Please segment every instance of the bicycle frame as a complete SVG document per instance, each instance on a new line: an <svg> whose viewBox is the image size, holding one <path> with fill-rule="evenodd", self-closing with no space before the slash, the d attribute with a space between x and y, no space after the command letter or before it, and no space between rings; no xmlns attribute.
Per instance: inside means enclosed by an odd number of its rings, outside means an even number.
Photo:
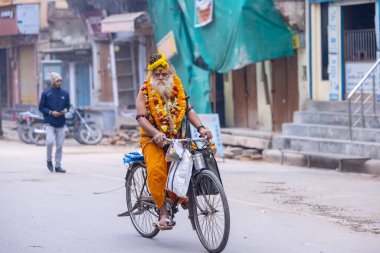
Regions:
<svg viewBox="0 0 380 253"><path fill-rule="evenodd" d="M204 169L198 170L193 163L191 178L189 187L188 192L188 210L189 214L188 218L190 219L193 230L197 229L196 228L194 220L193 205L194 205L193 200L194 196L193 195L193 188L195 187L194 183L194 179L197 174ZM184 148L188 149L192 154L196 153L197 151L191 147L191 143L196 142L208 142L208 139L204 138L198 138L176 139L175 140L171 139L165 138L165 142L166 141L170 143L174 141L180 141L184 143ZM145 174L143 186L139 195L141 199L140 198L139 202L148 206L154 208L158 211L158 207L156 206L152 197L146 197L142 195L144 187L148 187L146 184L147 178ZM167 204L168 202L170 207L169 214L170 212L173 220L174 214L178 212L177 203L178 205L178 198L174 203L170 198L166 198ZM128 168L125 179L126 180L131 172L133 167L137 165L141 165L146 168L145 161L138 161L136 162L131 162ZM167 190L165 194L168 194Z"/></svg>
<svg viewBox="0 0 380 253"><path fill-rule="evenodd" d="M183 142L183 148L187 150L192 154L193 164L191 174L187 176L186 180L190 180L186 195L188 203L187 207L192 228L195 230L203 246L210 252L218 253L224 250L227 244L230 230L230 215L227 198L221 181L217 164L213 155L213 148L209 145L205 145L201 147L192 144L197 141L207 142L205 138L174 140L164 138L168 142ZM144 162L144 158L139 152L131 152L124 156L124 163L129 165L126 175L126 192L128 211L118 216L130 216L133 225L136 229L143 237L152 238L158 234L161 229L156 222L160 216L160 212L151 195L148 187L146 166ZM166 205L169 213L169 217L174 227L175 223L174 217L178 210L177 204L180 198L179 197L175 200L168 198L168 190L167 192ZM182 147L175 145L168 152L168 158L175 161L180 158L179 154L183 152ZM181 193L185 194L185 188ZM138 216L142 214L148 214L143 216ZM153 225L149 226L150 221ZM200 161L195 162L198 158Z"/></svg>

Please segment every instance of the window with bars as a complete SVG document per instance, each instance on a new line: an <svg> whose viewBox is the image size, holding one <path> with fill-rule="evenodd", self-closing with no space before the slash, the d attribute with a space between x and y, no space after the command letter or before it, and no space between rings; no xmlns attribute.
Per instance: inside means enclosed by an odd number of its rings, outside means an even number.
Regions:
<svg viewBox="0 0 380 253"><path fill-rule="evenodd" d="M137 92L138 88L136 83L133 46L132 42L127 42L116 46L118 48L115 53L116 69L116 73L118 86L119 106L126 109L135 109L135 100L137 96Z"/></svg>
<svg viewBox="0 0 380 253"><path fill-rule="evenodd" d="M376 61L376 42L375 19L375 6L374 2L369 4L362 4L345 6L343 7L344 27L344 55L345 61Z"/></svg>

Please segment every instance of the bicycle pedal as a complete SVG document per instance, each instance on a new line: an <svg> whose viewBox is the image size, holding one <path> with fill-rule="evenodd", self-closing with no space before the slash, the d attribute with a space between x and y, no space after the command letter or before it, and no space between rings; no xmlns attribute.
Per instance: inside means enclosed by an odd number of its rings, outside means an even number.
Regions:
<svg viewBox="0 0 380 253"><path fill-rule="evenodd" d="M143 201L149 202L153 202L153 198L150 196L141 196L140 200Z"/></svg>

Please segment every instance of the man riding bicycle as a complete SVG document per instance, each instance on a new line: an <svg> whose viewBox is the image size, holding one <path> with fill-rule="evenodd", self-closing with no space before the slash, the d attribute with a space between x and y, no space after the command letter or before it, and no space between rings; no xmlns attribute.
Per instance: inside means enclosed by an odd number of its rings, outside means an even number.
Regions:
<svg viewBox="0 0 380 253"><path fill-rule="evenodd" d="M159 54L154 54L149 60L147 77L139 92L136 101L136 109L137 113L136 118L140 127L140 143L147 168L147 177L148 187L155 203L160 211L160 216L155 225L162 230L171 229L173 224L169 217L169 213L166 206L165 187L169 168L165 159L164 141L164 137L177 139L185 137L186 130L185 117L197 130L202 137L212 138L212 133L208 129L204 127L195 111L191 106L182 85L181 81L170 64L166 60L164 56ZM174 201L177 197L170 192L170 196ZM178 202L183 202L184 198Z"/></svg>

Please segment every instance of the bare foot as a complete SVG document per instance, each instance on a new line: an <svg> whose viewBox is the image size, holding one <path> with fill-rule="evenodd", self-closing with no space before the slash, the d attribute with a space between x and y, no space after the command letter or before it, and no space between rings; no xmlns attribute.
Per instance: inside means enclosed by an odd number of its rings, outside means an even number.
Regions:
<svg viewBox="0 0 380 253"><path fill-rule="evenodd" d="M166 208L166 204L164 204L160 209L160 217L159 221L155 222L155 224L153 224L159 228L159 229L164 230L169 230L173 228L173 224L174 225L169 216L169 213L167 209Z"/></svg>

